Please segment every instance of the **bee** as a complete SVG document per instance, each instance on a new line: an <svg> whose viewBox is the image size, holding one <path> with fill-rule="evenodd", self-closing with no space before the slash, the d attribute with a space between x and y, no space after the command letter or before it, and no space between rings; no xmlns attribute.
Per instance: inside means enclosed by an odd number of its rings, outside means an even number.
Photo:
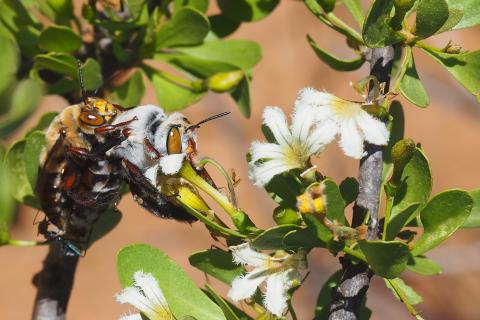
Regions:
<svg viewBox="0 0 480 320"><path fill-rule="evenodd" d="M162 188L162 183L158 180L180 180L176 175L180 169L184 160L192 163L197 152L197 136L194 130L206 122L228 114L228 112L213 116L193 125L180 113L174 113L167 115L160 107L152 105L145 105L133 108L119 115L113 122L111 128L106 127L97 129L107 136L120 134L124 140L106 152L107 157L119 160L123 169L124 176L130 187L130 191L137 202L154 215L164 218L170 218L190 223L196 221L195 217L190 214L182 207L174 203L169 195ZM211 179L205 170L199 170L201 175L208 181L213 184ZM125 128L124 123L129 123Z"/></svg>
<svg viewBox="0 0 480 320"><path fill-rule="evenodd" d="M122 180L121 168L118 162L110 161L104 153L114 145L121 142L113 137L107 141L103 135L96 134L95 129L106 126L111 125L125 109L98 97L87 97L83 85L82 75L80 72L80 83L82 90L83 102L68 107L55 117L46 132L46 145L41 153L39 162L40 166L36 189L42 210L45 212L46 219L40 224L37 231L49 241L58 240L64 243L63 247L70 250L64 250L67 255L77 255L81 251L80 247L87 243L93 224L106 209L117 201L119 197ZM120 127L126 124L116 124Z"/></svg>

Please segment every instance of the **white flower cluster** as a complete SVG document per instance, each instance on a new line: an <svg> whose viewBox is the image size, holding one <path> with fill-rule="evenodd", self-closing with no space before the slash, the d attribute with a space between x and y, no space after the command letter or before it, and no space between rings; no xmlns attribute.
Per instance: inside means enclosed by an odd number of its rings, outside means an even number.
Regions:
<svg viewBox="0 0 480 320"><path fill-rule="evenodd" d="M280 250L273 256L253 250L248 242L240 245L229 247L233 255L234 262L254 268L245 274L234 279L228 295L232 300L237 301L251 297L262 283L266 281L266 289L264 303L265 307L273 314L280 317L287 307L288 293L289 289L301 283L301 276L298 270L306 268L306 258L304 253L289 254Z"/></svg>
<svg viewBox="0 0 480 320"><path fill-rule="evenodd" d="M363 110L360 103L344 100L326 92L321 92L311 88L305 88L299 91L295 104L290 128L284 113L279 107L266 107L263 114L263 122L271 131L277 143L253 142L250 151L251 156L249 177L258 186L264 186L275 176L286 171L297 168L308 168L310 156L319 155L328 144L332 142L337 134L341 136L340 145L345 155L358 159L364 156L364 141L377 145L387 145L389 136L389 132L385 124Z"/></svg>

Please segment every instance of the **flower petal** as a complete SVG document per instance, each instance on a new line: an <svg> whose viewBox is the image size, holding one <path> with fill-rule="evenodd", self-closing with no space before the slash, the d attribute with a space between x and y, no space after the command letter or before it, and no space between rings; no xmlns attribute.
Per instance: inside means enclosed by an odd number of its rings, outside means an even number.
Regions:
<svg viewBox="0 0 480 320"><path fill-rule="evenodd" d="M299 165L295 165L292 163L288 163L284 161L279 159L280 160L270 160L263 163L259 165L251 165L249 169L249 178L253 181L256 186L263 186L269 183L272 178L277 175L292 169L300 167Z"/></svg>
<svg viewBox="0 0 480 320"><path fill-rule="evenodd" d="M268 126L275 138L279 145L288 145L291 140L291 134L287 124L287 121L283 110L278 107L265 107L263 115L263 123Z"/></svg>
<svg viewBox="0 0 480 320"><path fill-rule="evenodd" d="M160 166L164 174L169 175L175 174L179 171L182 166L184 158L185 158L185 154L181 153L182 154L174 154L163 156L160 159Z"/></svg>
<svg viewBox="0 0 480 320"><path fill-rule="evenodd" d="M269 262L270 256L257 251L252 249L249 243L247 242L240 245L228 247L232 252L233 260L235 263L244 265L247 264L251 266L258 267L263 267Z"/></svg>
<svg viewBox="0 0 480 320"><path fill-rule="evenodd" d="M281 146L277 144L271 143L264 143L256 141L251 144L250 152L251 156L251 163L255 163L257 161L261 159L282 159L285 155L284 151L286 147L285 146Z"/></svg>
<svg viewBox="0 0 480 320"><path fill-rule="evenodd" d="M340 126L341 136L340 145L345 155L358 159L362 158L364 154L364 139L361 133L357 127L354 119L345 119Z"/></svg>
<svg viewBox="0 0 480 320"><path fill-rule="evenodd" d="M307 140L310 133L315 122L314 113L315 115L315 109L311 107L305 107L294 111L292 118L292 135L295 140L295 143L302 144Z"/></svg>
<svg viewBox="0 0 480 320"><path fill-rule="evenodd" d="M157 306L163 306L168 308L168 305L164 295L160 288L158 283L151 273L145 273L142 271L138 271L133 274L134 280L134 285L140 288L146 297L153 303Z"/></svg>
<svg viewBox="0 0 480 320"><path fill-rule="evenodd" d="M281 317L284 311L287 307L287 301L288 297L287 292L291 285L288 275L291 269L283 272L274 273L269 276L267 280L267 284L264 302L265 307L276 316Z"/></svg>
<svg viewBox="0 0 480 320"><path fill-rule="evenodd" d="M316 155L320 153L325 147L327 145L332 142L335 137L339 131L339 127L337 123L333 120L328 119L319 123L309 135L307 141L307 147L309 151L312 155Z"/></svg>
<svg viewBox="0 0 480 320"><path fill-rule="evenodd" d="M132 305L141 312L146 314L150 318L154 318L151 315L155 316L156 312L155 311L156 306L148 299L142 294L138 288L132 287L126 287L120 294L116 295L116 301L122 304L127 303Z"/></svg>
<svg viewBox="0 0 480 320"><path fill-rule="evenodd" d="M321 120L330 117L332 111L331 107L335 102L338 98L332 94L327 92L319 91L313 88L308 87L300 90L297 96L297 100L295 102L295 111L298 111L306 107L314 107L318 113L319 118L316 120Z"/></svg>
<svg viewBox="0 0 480 320"><path fill-rule="evenodd" d="M228 297L235 301L237 301L251 297L255 292L257 288L261 283L267 279L267 273L266 269L258 268L242 276L235 278L232 283L231 288L228 293Z"/></svg>
<svg viewBox="0 0 480 320"><path fill-rule="evenodd" d="M389 132L385 124L381 121L375 118L363 110L356 119L357 123L359 127L362 131L365 137L365 140L373 144L380 145L387 145L389 137Z"/></svg>
<svg viewBox="0 0 480 320"><path fill-rule="evenodd" d="M123 315L118 319L121 320L142 320L142 318L140 314L138 313L135 314Z"/></svg>

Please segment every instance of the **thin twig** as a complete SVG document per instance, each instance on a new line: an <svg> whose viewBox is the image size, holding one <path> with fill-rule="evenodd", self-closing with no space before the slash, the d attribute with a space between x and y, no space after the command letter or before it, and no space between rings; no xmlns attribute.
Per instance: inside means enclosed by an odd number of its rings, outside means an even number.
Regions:
<svg viewBox="0 0 480 320"><path fill-rule="evenodd" d="M352 226L356 227L362 224L368 214L369 215L368 234L367 238L370 240L376 239L378 232L378 213L381 185L383 151L382 147L366 143L365 148L367 155L360 161L359 178L359 193L353 209L353 217ZM329 320L356 320L364 300L373 273L365 263L355 263L345 255L340 260L343 270L342 278L339 284L334 290L330 307ZM388 92L392 64L394 57L394 49L392 45L387 47L371 49L369 60L371 68L370 74L376 77L380 83L385 83L385 92ZM368 98L372 100L374 91L371 85Z"/></svg>
<svg viewBox="0 0 480 320"><path fill-rule="evenodd" d="M32 320L61 320L65 319L66 310L72 287L79 256L66 256L60 242L56 241L51 243L48 254L44 261L42 270L34 277L33 282L37 289L37 293L32 318Z"/></svg>

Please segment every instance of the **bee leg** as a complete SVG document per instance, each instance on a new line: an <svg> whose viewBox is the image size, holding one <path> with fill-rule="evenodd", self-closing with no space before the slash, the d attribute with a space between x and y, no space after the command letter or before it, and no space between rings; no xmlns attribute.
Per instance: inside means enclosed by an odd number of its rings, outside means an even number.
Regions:
<svg viewBox="0 0 480 320"><path fill-rule="evenodd" d="M108 125L100 127L94 129L94 132L97 134L106 134L121 130L131 123L136 120L138 120L138 118L139 117L135 116L133 118L127 121L123 122L113 125Z"/></svg>
<svg viewBox="0 0 480 320"><path fill-rule="evenodd" d="M151 159L155 160L159 159L161 155L160 153L154 146L147 137L144 140L144 146L147 152Z"/></svg>
<svg viewBox="0 0 480 320"><path fill-rule="evenodd" d="M122 164L126 178L129 184L131 193L136 201L143 207L156 216L164 218L170 218L191 223L197 220L194 216L189 213L182 207L174 204L169 201L168 197L164 195L144 176L142 171L137 166L125 159L123 159Z"/></svg>
<svg viewBox="0 0 480 320"><path fill-rule="evenodd" d="M68 147L66 153L67 151L67 156L69 157L76 162L80 163L81 164L88 160L95 161L99 161L104 160L104 158L95 154L92 153L88 150L84 148L72 147Z"/></svg>

